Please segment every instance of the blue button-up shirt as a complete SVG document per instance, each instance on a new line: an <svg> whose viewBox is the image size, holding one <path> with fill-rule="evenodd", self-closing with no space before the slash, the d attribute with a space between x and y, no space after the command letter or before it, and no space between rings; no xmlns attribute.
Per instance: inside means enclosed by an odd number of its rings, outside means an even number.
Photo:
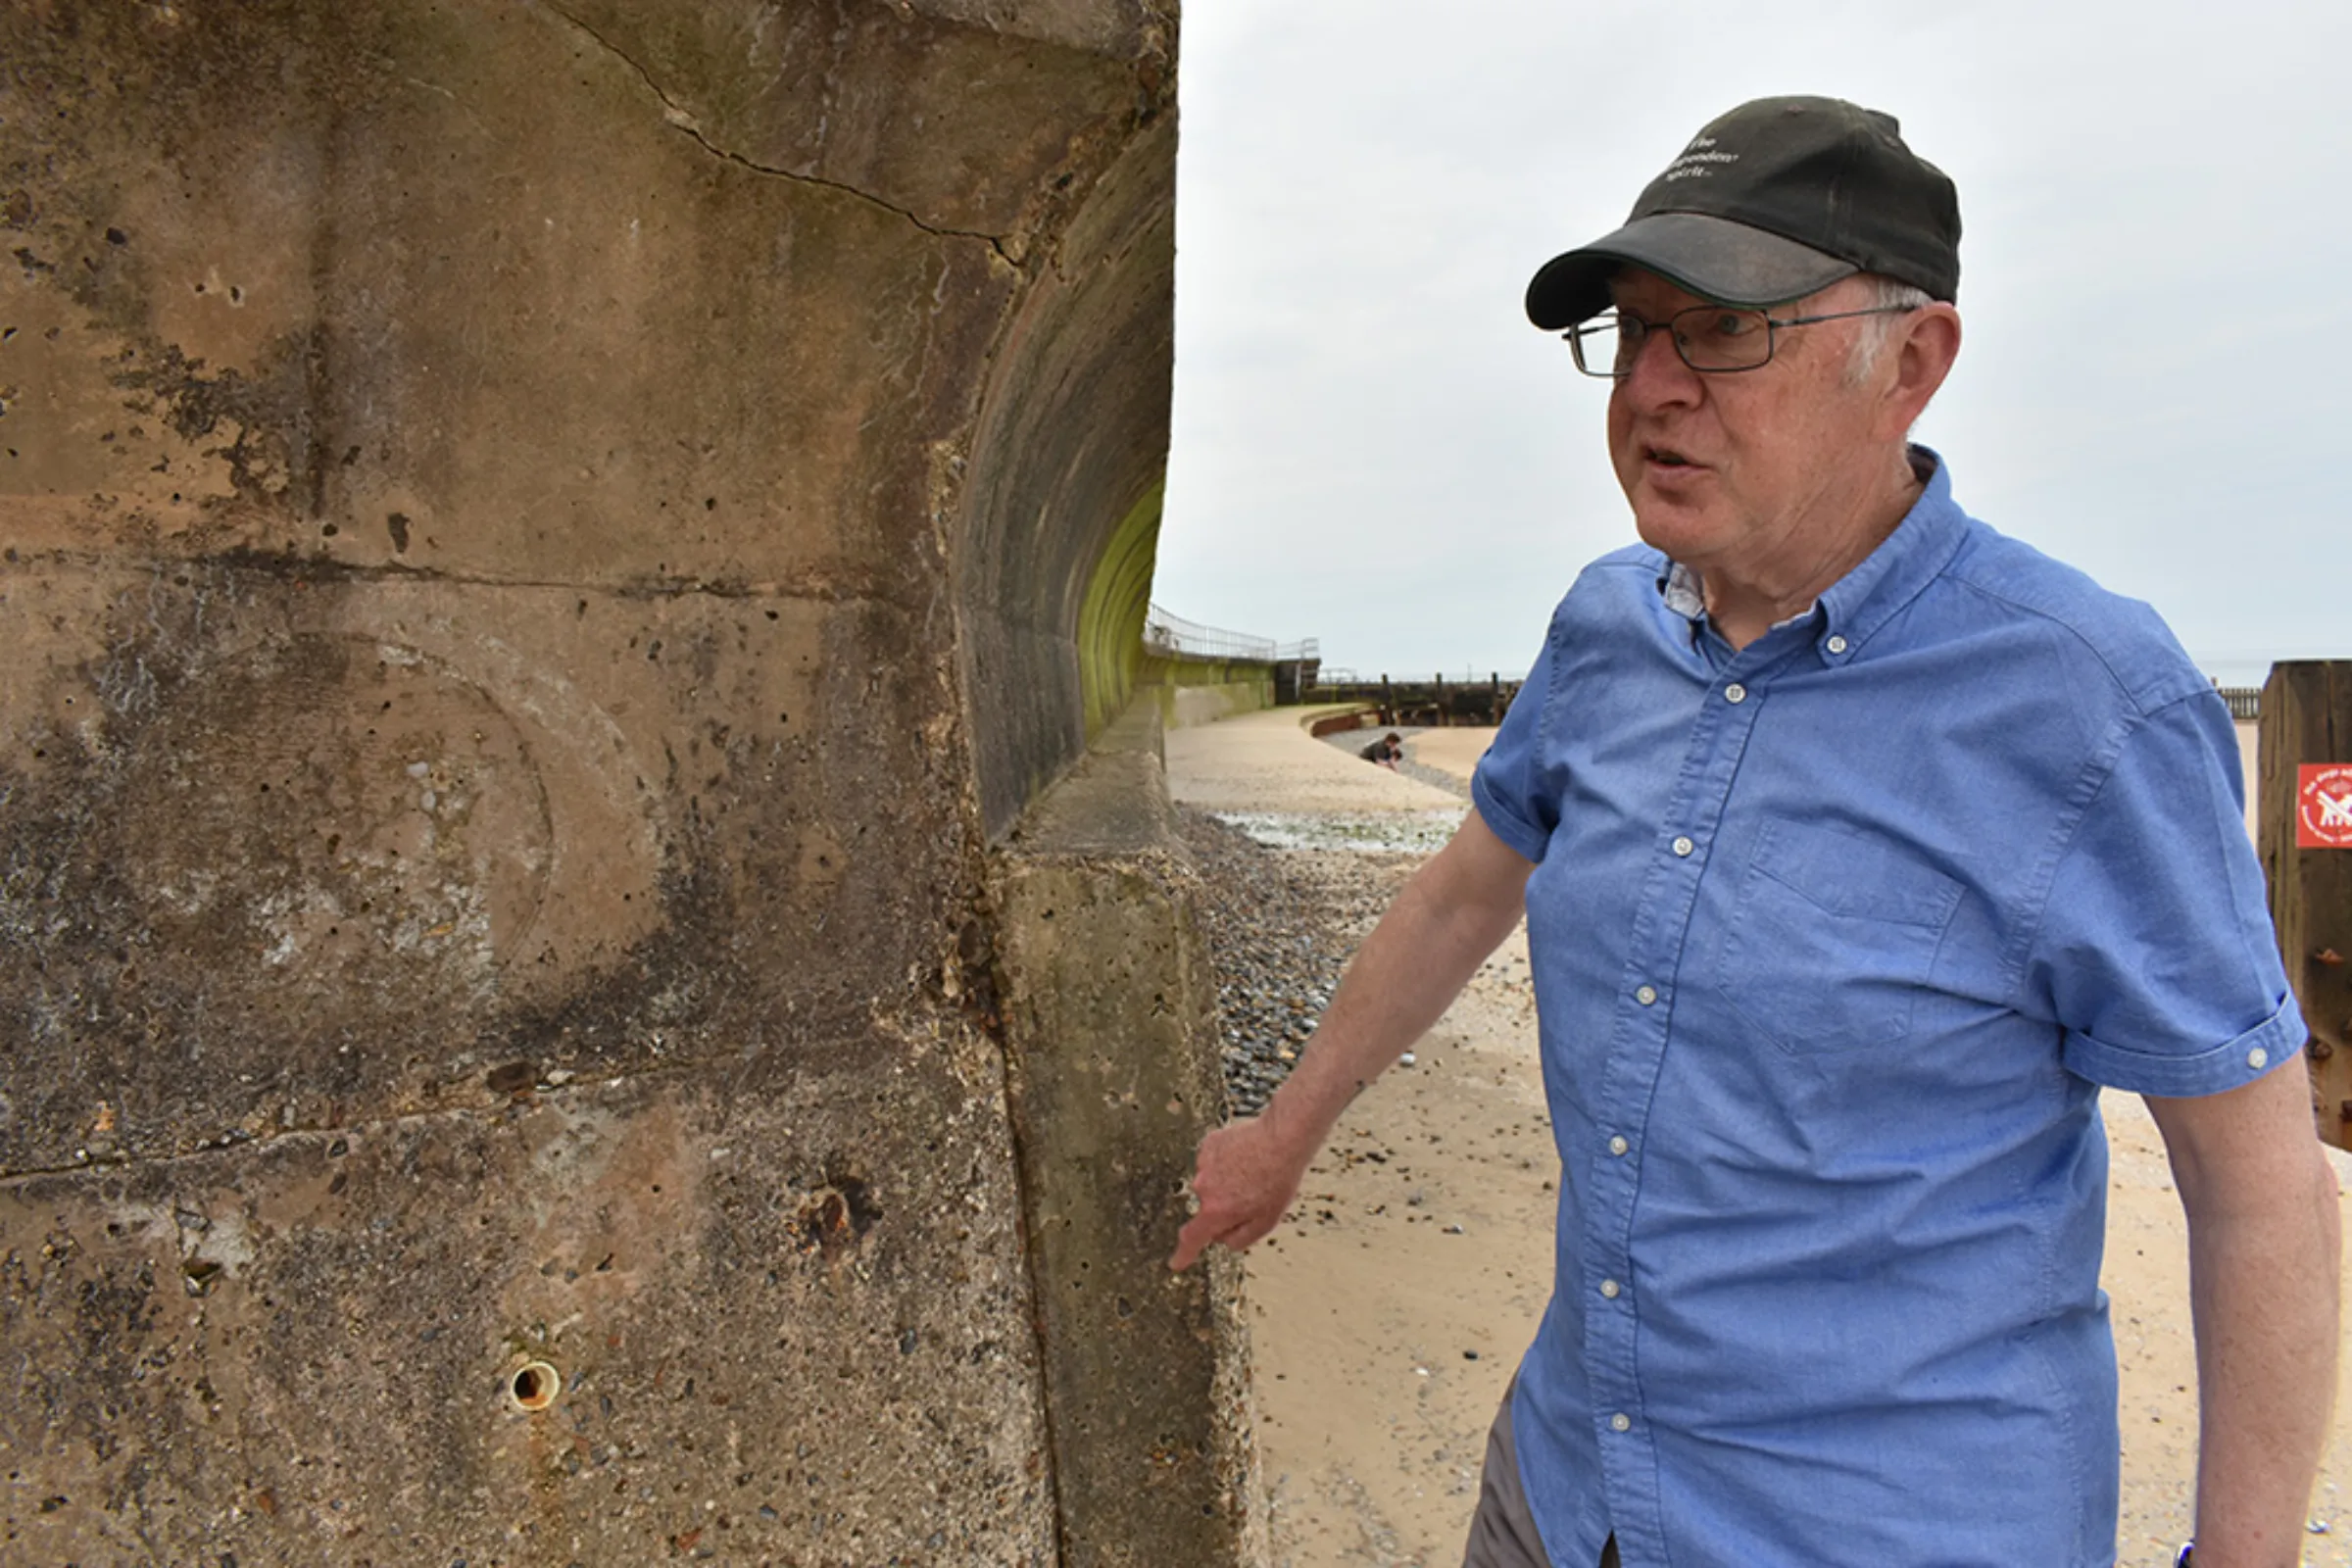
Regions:
<svg viewBox="0 0 2352 1568"><path fill-rule="evenodd" d="M1588 567L1556 611L1544 651L1474 781L1482 820L1537 866L1526 896L1544 1076L1562 1166L1553 1297L1516 1387L1515 1433L1528 1500L1555 1562L1588 1568L1613 1531L1628 1568L2085 1568L2114 1562L2119 1455L2114 1352L2099 1283L2107 1162L2097 1087L2188 1097L2233 1088L2296 1057L2305 1037L2271 935L2262 877L2243 828L2239 756L2225 706L2154 614L1964 514L1940 464L1897 531L1807 612L1735 652L1688 601L1669 603L1670 563L1647 547L1622 550Z"/></svg>

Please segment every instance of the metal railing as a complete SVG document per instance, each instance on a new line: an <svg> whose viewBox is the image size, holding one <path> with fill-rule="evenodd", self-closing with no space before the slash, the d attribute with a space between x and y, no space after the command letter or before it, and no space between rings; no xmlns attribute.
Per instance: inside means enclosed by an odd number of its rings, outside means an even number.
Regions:
<svg viewBox="0 0 2352 1568"><path fill-rule="evenodd" d="M2224 687L2216 688L2227 705L2233 719L2243 722L2259 720L2262 691L2260 687Z"/></svg>
<svg viewBox="0 0 2352 1568"><path fill-rule="evenodd" d="M1147 651L1160 656L1265 662L1273 662L1279 647L1274 640L1203 625L1175 615L1155 604L1149 606L1143 637Z"/></svg>
<svg viewBox="0 0 2352 1568"><path fill-rule="evenodd" d="M1149 606L1142 639L1147 652L1162 657L1270 663L1317 659L1320 646L1315 638L1280 645L1275 640L1204 625L1176 615L1155 604Z"/></svg>

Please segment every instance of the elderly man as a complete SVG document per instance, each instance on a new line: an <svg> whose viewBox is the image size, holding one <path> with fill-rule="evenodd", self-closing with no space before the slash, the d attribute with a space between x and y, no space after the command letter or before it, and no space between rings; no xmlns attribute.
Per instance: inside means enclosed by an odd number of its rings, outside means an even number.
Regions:
<svg viewBox="0 0 2352 1568"><path fill-rule="evenodd" d="M1544 267L1527 297L1537 325L1566 332L1579 369L1609 381L1607 442L1642 543L1594 562L1561 601L1523 693L1474 778L1475 810L1365 941L1298 1070L1262 1114L1204 1141L1176 1265L1213 1242L1244 1249L1272 1229L1344 1105L1425 1030L1525 909L1561 1176L1553 1298L1495 1424L1467 1560L1478 1568L2091 1567L2115 1562L2119 1446L2114 1350L2099 1282L2106 1178L2099 1087L2147 1096L2187 1209L2202 1411L2194 1568L2282 1568L2295 1562L2335 1376L2337 1215L2299 1060L2306 1035L2278 962L2241 815L2237 754L2224 707L2155 616L1965 514L1945 461L1906 439L1957 356L1958 214L1951 182L1905 146L1891 118L1833 100L1789 98L1746 104L1712 123L1644 190L1625 227Z"/></svg>

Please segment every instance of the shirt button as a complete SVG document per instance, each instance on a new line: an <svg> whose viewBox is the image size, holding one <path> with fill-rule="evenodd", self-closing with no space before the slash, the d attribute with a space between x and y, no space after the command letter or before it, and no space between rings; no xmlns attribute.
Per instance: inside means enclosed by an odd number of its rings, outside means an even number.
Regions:
<svg viewBox="0 0 2352 1568"><path fill-rule="evenodd" d="M1647 1006L1653 1004L1658 999L1658 993L1654 987L1645 984L1638 988L1635 994L1636 1001L1642 1005Z"/></svg>
<svg viewBox="0 0 2352 1568"><path fill-rule="evenodd" d="M1630 1144L1622 1135L1610 1137L1607 1146L1609 1152L1614 1156L1623 1156L1629 1152Z"/></svg>
<svg viewBox="0 0 2352 1568"><path fill-rule="evenodd" d="M1742 703L1748 695L1743 685L1737 683L1732 683L1725 688L1723 694L1727 702L1736 705Z"/></svg>
<svg viewBox="0 0 2352 1568"><path fill-rule="evenodd" d="M1692 854L1695 848L1693 840L1686 836L1679 836L1672 843L1672 853L1679 858L1687 858Z"/></svg>
<svg viewBox="0 0 2352 1568"><path fill-rule="evenodd" d="M1609 1419L1609 1425L1613 1432L1622 1433L1629 1432L1632 1424L1630 1416L1622 1411L1611 1415Z"/></svg>
<svg viewBox="0 0 2352 1568"><path fill-rule="evenodd" d="M1848 646L1847 640L1841 635L1834 635L1827 639L1826 646L1828 652L1834 655L1842 655L1846 650Z"/></svg>
<svg viewBox="0 0 2352 1568"><path fill-rule="evenodd" d="M2250 1051L2247 1058L2249 1067L2259 1070L2266 1066L2269 1058L2267 1050L2257 1047Z"/></svg>
<svg viewBox="0 0 2352 1568"><path fill-rule="evenodd" d="M1622 1287L1619 1282L1613 1279L1603 1279L1598 1288L1601 1296L1610 1299L1615 1299L1620 1296Z"/></svg>

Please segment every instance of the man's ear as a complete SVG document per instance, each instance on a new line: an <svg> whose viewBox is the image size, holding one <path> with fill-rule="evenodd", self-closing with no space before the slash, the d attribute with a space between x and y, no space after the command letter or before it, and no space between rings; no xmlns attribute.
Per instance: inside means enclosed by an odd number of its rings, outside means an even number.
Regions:
<svg viewBox="0 0 2352 1568"><path fill-rule="evenodd" d="M1883 440L1904 440L1953 368L1960 346L1963 329L1955 307L1939 302L1914 310L1902 322L1901 335L1889 355L1893 368L1892 381L1886 385L1881 417Z"/></svg>

